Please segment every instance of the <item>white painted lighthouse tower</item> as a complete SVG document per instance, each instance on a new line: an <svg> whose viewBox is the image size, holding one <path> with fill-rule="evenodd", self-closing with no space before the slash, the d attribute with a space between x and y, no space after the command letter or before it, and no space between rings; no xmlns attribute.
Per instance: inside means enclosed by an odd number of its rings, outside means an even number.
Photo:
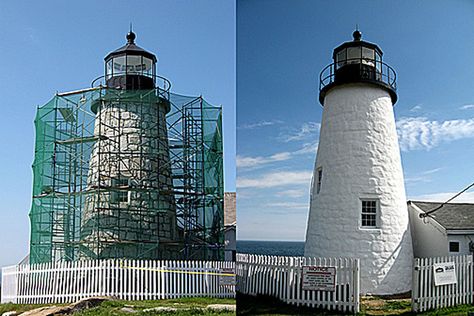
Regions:
<svg viewBox="0 0 474 316"><path fill-rule="evenodd" d="M361 33L355 30L352 41L344 43L335 49L333 55L334 62L325 68L321 74L319 101L324 106L319 144L314 170L304 256L321 257L347 257L360 258L361 294L391 294L407 292L411 287L411 274L413 255L402 168L393 110L393 106L397 100L395 71L382 61L382 52L377 45L361 40Z"/></svg>

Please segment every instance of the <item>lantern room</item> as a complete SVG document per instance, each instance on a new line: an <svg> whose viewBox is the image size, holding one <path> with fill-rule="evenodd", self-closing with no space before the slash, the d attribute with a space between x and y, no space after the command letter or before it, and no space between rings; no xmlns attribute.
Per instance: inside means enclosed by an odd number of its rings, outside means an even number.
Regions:
<svg viewBox="0 0 474 316"><path fill-rule="evenodd" d="M113 88L119 88L128 90L149 89L155 88L156 68L157 59L155 55L137 46L134 41L137 36L131 31L126 36L127 42L124 46L108 54L105 58L105 70L106 86Z"/></svg>
<svg viewBox="0 0 474 316"><path fill-rule="evenodd" d="M391 97L394 105L397 99L396 88L396 74L393 69L382 61L382 50L375 44L361 40L362 34L359 30L353 31L353 41L346 42L334 49L333 56L333 63L324 68L320 76L320 102L324 105L324 97L329 90L336 85L361 82L375 84L387 90Z"/></svg>

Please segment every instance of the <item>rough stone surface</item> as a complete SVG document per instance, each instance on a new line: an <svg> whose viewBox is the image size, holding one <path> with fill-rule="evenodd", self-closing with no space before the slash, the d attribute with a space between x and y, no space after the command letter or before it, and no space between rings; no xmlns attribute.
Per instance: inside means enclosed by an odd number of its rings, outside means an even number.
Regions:
<svg viewBox="0 0 474 316"><path fill-rule="evenodd" d="M22 316L45 316L62 315L67 314L70 312L70 308L68 307L48 306L46 307L42 307L31 310L20 314Z"/></svg>
<svg viewBox="0 0 474 316"><path fill-rule="evenodd" d="M232 304L210 304L212 305L208 305L207 308L208 310L219 311L226 311L235 312L236 310L236 305Z"/></svg>
<svg viewBox="0 0 474 316"><path fill-rule="evenodd" d="M368 84L348 84L331 89L326 95L317 156L311 191L310 207L305 246L305 256L326 257L355 257L361 259L361 294L383 294L403 293L411 289L411 268L413 255L402 168L391 98L385 90ZM377 227L373 229L361 228L361 202L363 198L379 200ZM321 191L317 194L317 168L322 168L323 173Z"/></svg>
<svg viewBox="0 0 474 316"><path fill-rule="evenodd" d="M89 298L86 298L78 301L67 306L49 306L37 308L20 314L22 316L42 316L65 315L70 314L86 309L95 307L99 305L104 301L113 300L113 298L109 297L93 297Z"/></svg>
<svg viewBox="0 0 474 316"><path fill-rule="evenodd" d="M144 308L143 312L175 312L179 310L178 308L171 307L167 307L159 306L161 307L157 307L145 309Z"/></svg>
<svg viewBox="0 0 474 316"><path fill-rule="evenodd" d="M128 313L137 313L137 310L134 309L130 307L124 307L120 309L121 312Z"/></svg>
<svg viewBox="0 0 474 316"><path fill-rule="evenodd" d="M18 312L16 311L10 311L2 313L2 316L14 316L18 315Z"/></svg>
<svg viewBox="0 0 474 316"><path fill-rule="evenodd" d="M172 249L157 248L160 243L177 240L176 207L172 193L173 188L166 123L166 107L164 103L103 102L100 106L96 116L94 134L101 137L94 145L89 166L88 189L103 188L102 193L93 193L87 196L83 214L81 238L89 250L83 254L90 257L109 258L123 257L147 259L172 258L170 254L164 254Z"/></svg>
<svg viewBox="0 0 474 316"><path fill-rule="evenodd" d="M110 301L115 299L111 297L99 296L101 297L91 297L82 299L76 302L69 305L68 308L70 308L72 312L80 311L81 310L91 308L98 306L104 302L105 301Z"/></svg>

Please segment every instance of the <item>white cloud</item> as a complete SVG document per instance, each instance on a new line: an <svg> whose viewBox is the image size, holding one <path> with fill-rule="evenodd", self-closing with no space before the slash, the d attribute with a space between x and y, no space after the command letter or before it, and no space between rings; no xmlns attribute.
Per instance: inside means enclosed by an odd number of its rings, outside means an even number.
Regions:
<svg viewBox="0 0 474 316"><path fill-rule="evenodd" d="M431 182L432 180L431 175L440 171L443 168L435 168L433 169L427 170L416 174L405 177L405 182L409 184L409 183L424 182Z"/></svg>
<svg viewBox="0 0 474 316"><path fill-rule="evenodd" d="M436 168L428 170L422 172L421 174L424 175L429 175L435 173L436 173L442 170L444 168Z"/></svg>
<svg viewBox="0 0 474 316"><path fill-rule="evenodd" d="M466 104L468 105L461 106L460 109L465 110L474 108L474 104Z"/></svg>
<svg viewBox="0 0 474 316"><path fill-rule="evenodd" d="M312 171L278 171L265 174L258 177L237 177L237 188L264 188L277 187L291 185L297 185L304 184L309 186L312 175Z"/></svg>
<svg viewBox="0 0 474 316"><path fill-rule="evenodd" d="M290 189L283 191L277 192L276 195L280 197L284 197L293 198L303 197L305 194L309 194L309 192L308 187L306 190L300 189Z"/></svg>
<svg viewBox="0 0 474 316"><path fill-rule="evenodd" d="M284 161L290 159L292 155L292 153L288 152L280 152L282 153L277 153L270 156L264 157L260 156L254 157L247 156L237 155L236 160L236 164L237 168L245 168L258 167L267 164L280 161Z"/></svg>
<svg viewBox="0 0 474 316"><path fill-rule="evenodd" d="M270 126L283 123L283 121L277 120L272 120L268 121L264 120L259 122L251 123L240 125L236 128L241 130L246 129L254 129L262 127Z"/></svg>
<svg viewBox="0 0 474 316"><path fill-rule="evenodd" d="M280 135L280 139L285 142L296 141L303 140L308 138L311 136L315 137L316 134L318 134L321 126L321 124L316 122L306 122L301 126L299 130L291 132L292 133L284 134Z"/></svg>
<svg viewBox="0 0 474 316"><path fill-rule="evenodd" d="M456 192L439 192L441 193L437 193L421 195L417 196L409 197L409 200L418 201L444 202L448 200L458 193ZM474 203L474 192L465 192L458 197L451 201L449 202L452 203Z"/></svg>
<svg viewBox="0 0 474 316"><path fill-rule="evenodd" d="M410 109L410 112L416 112L421 110L422 108L422 106L421 105L417 105L413 107Z"/></svg>
<svg viewBox="0 0 474 316"><path fill-rule="evenodd" d="M299 149L295 151L291 152L288 151L276 153L269 156L259 156L253 157L249 156L237 155L236 160L236 164L237 168L252 168L261 167L267 164L289 160L295 156L300 155L312 154L315 155L318 147L318 141L310 143L306 143Z"/></svg>
<svg viewBox="0 0 474 316"><path fill-rule="evenodd" d="M268 207L280 209L300 209L309 210L309 203L288 202L287 202L276 202L272 203L269 203L265 205Z"/></svg>
<svg viewBox="0 0 474 316"><path fill-rule="evenodd" d="M316 139L316 141L303 144L302 148L294 152L294 154L300 155L305 154L316 154L317 152L319 142Z"/></svg>
<svg viewBox="0 0 474 316"><path fill-rule="evenodd" d="M410 117L408 118L402 118L396 122L401 151L405 151L421 149L426 149L428 150L444 142L449 142L455 140L474 137L474 119L470 119L450 120L441 122L435 121L431 121L424 117Z"/></svg>

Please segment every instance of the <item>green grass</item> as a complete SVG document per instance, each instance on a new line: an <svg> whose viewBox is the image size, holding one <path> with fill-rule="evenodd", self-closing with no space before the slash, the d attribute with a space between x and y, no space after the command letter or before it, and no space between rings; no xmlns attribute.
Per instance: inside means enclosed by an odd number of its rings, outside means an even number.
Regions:
<svg viewBox="0 0 474 316"><path fill-rule="evenodd" d="M99 306L74 313L75 316L104 315L130 315L142 316L149 315L176 315L180 316L197 315L233 315L236 313L230 312L221 312L202 310L200 309L212 304L235 304L235 299L225 299L201 297L195 298L188 298L148 301L123 301L119 300L113 301L105 301ZM12 304L0 304L0 316L3 312L12 311L17 311L21 312L48 305L34 305ZM159 312L155 311L143 312L144 309L152 308L161 306L166 307L173 307L180 310L176 312ZM120 310L124 307L131 307L138 312L135 313L127 313ZM59 304L48 304L51 305L61 305Z"/></svg>

